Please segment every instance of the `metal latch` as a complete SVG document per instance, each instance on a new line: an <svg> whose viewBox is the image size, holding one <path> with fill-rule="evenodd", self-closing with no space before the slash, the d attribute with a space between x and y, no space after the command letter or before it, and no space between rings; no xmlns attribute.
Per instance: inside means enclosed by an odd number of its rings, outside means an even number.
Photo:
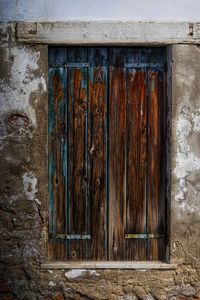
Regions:
<svg viewBox="0 0 200 300"><path fill-rule="evenodd" d="M147 233L145 234L125 234L125 239L145 239L160 238L164 238L165 236L166 235L157 234Z"/></svg>

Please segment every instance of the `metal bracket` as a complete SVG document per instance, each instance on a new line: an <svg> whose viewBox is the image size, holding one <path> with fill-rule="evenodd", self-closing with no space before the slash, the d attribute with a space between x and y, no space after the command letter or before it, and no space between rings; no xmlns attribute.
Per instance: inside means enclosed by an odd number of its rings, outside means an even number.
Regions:
<svg viewBox="0 0 200 300"><path fill-rule="evenodd" d="M166 65L163 63L126 63L121 67L130 68L162 68ZM95 67L92 65L89 64L91 63L67 63L63 64L49 64L49 67L52 68L74 68L91 67ZM112 64L108 64L108 66L113 66Z"/></svg>
<svg viewBox="0 0 200 300"><path fill-rule="evenodd" d="M164 67L164 63L126 63L124 64L125 68L160 68Z"/></svg>
<svg viewBox="0 0 200 300"><path fill-rule="evenodd" d="M147 239L158 238L162 238L166 237L165 235L157 234L148 233L146 234L125 234L125 239Z"/></svg>
<svg viewBox="0 0 200 300"><path fill-rule="evenodd" d="M89 235L84 234L80 235L74 234L49 234L49 238L52 239L59 239L74 240L80 240L78 239L85 240L90 240L91 238L91 236Z"/></svg>
<svg viewBox="0 0 200 300"><path fill-rule="evenodd" d="M49 64L49 67L52 68L76 68L89 67L89 63L67 63L65 64Z"/></svg>

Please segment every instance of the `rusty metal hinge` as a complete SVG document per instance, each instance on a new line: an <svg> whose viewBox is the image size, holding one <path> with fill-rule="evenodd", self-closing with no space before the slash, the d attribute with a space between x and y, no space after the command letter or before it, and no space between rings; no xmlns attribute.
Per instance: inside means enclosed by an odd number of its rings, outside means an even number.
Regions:
<svg viewBox="0 0 200 300"><path fill-rule="evenodd" d="M163 238L167 236L159 234L145 233L147 234L125 234L125 239L146 239L159 238Z"/></svg>
<svg viewBox="0 0 200 300"><path fill-rule="evenodd" d="M83 240L87 240L91 239L91 236L86 234L79 235L77 234L49 234L49 238L52 239L60 239L73 240L77 240L81 239Z"/></svg>
<svg viewBox="0 0 200 300"><path fill-rule="evenodd" d="M89 63L67 63L63 64L49 64L49 67L52 68L77 68L88 67L90 66Z"/></svg>
<svg viewBox="0 0 200 300"><path fill-rule="evenodd" d="M165 64L163 63L125 63L124 66L126 68L163 68Z"/></svg>

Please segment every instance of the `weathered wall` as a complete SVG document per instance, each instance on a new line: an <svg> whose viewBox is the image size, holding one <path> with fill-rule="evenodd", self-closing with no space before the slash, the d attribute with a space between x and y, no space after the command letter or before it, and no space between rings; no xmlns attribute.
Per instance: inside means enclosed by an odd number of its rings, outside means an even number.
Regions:
<svg viewBox="0 0 200 300"><path fill-rule="evenodd" d="M47 261L46 239L48 194L47 189L47 45L25 45L15 42L15 24L5 24L0 27L1 46L0 51L1 62L0 83L0 174L0 270L0 299L115 299L172 299L200 299L200 182L200 145L199 141L200 127L200 47L193 45L173 45L172 50L172 162L171 217L171 261L179 263L176 270L49 270L41 269L40 264Z"/></svg>
<svg viewBox="0 0 200 300"><path fill-rule="evenodd" d="M13 21L25 20L30 21L38 20L43 21L51 21L82 20L92 20L96 19L105 20L164 20L175 20L190 21L199 20L200 16L200 4L199 0L170 0L166 1L154 0L139 0L141 1L133 0L103 0L99 1L89 0L75 0L71 1L61 0L56 1L50 0L0 0L0 20Z"/></svg>
<svg viewBox="0 0 200 300"><path fill-rule="evenodd" d="M173 259L180 261L192 261L196 264L196 257L200 258L200 171L200 142L199 144L200 131L200 46L188 45L173 46L172 66L172 121L173 125L172 144L172 203L171 207L172 217L171 229L172 237L172 249Z"/></svg>
<svg viewBox="0 0 200 300"><path fill-rule="evenodd" d="M0 250L0 259L1 265L0 276L3 281L7 281L12 288L16 289L16 293L20 294L19 299L37 299L31 294L37 290L37 282L40 275L38 270L39 262L43 258L44 248L44 235L46 231L44 226L46 218L45 214L46 208L47 186L47 111L47 95L46 91L47 77L47 46L25 46L15 43L14 35L15 29L14 25L0 26L1 46L0 54L1 60L0 89L0 175ZM0 290L4 290L9 292L9 287L1 284ZM17 297L15 293L14 298Z"/></svg>

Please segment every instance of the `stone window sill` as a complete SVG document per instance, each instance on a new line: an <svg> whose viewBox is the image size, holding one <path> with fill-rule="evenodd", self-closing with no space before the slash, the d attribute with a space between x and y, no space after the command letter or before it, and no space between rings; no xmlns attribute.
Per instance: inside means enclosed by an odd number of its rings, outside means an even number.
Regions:
<svg viewBox="0 0 200 300"><path fill-rule="evenodd" d="M117 261L113 261L107 262L109 261L102 262L104 261L98 262L94 261L78 262L73 262L59 261L57 262L50 262L42 264L41 263L41 268L44 269L128 269L145 270L158 269L165 270L169 270L176 269L177 265L178 264L173 264L161 262L131 262Z"/></svg>

